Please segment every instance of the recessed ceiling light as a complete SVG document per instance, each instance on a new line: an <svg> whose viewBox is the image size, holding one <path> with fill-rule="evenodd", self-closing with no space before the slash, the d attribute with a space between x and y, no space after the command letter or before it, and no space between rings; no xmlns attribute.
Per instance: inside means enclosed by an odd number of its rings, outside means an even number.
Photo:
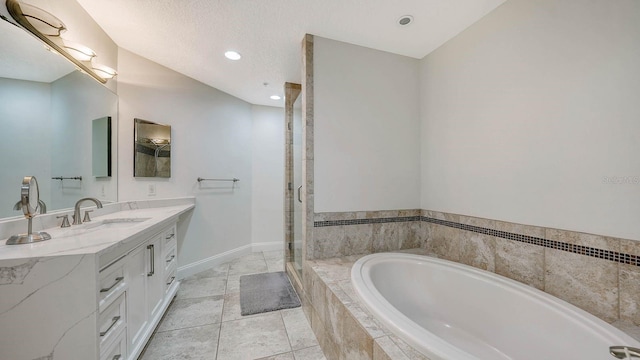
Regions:
<svg viewBox="0 0 640 360"><path fill-rule="evenodd" d="M397 23L401 26L406 26L413 22L413 17L410 15L402 15L397 21Z"/></svg>
<svg viewBox="0 0 640 360"><path fill-rule="evenodd" d="M229 50L231 51L226 51L224 55L229 59L232 60L238 60L242 57L241 56L238 52Z"/></svg>
<svg viewBox="0 0 640 360"><path fill-rule="evenodd" d="M282 98L278 95L273 95L269 97L271 98L269 99L275 100L279 100Z"/></svg>

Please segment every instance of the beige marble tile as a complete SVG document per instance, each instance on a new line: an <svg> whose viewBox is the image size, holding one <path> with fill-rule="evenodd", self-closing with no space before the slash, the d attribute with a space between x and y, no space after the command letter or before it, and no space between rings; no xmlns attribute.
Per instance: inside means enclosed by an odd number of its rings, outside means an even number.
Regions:
<svg viewBox="0 0 640 360"><path fill-rule="evenodd" d="M295 351L294 350L294 354L295 360L327 360L320 346L311 347Z"/></svg>
<svg viewBox="0 0 640 360"><path fill-rule="evenodd" d="M344 255L369 254L372 250L372 244L373 224L361 224L359 225L350 225L344 227L345 231L342 253Z"/></svg>
<svg viewBox="0 0 640 360"><path fill-rule="evenodd" d="M495 229L501 231L530 236L541 238L545 238L545 228L536 226L526 225L508 222L502 221L495 221Z"/></svg>
<svg viewBox="0 0 640 360"><path fill-rule="evenodd" d="M429 360L428 358L416 350L414 348L398 337L394 335L388 336L401 350L410 360Z"/></svg>
<svg viewBox="0 0 640 360"><path fill-rule="evenodd" d="M291 350L282 318L278 312L273 312L259 316L241 319L222 323L220 331L218 350L218 358L228 360L238 360L253 359L270 356L287 352L291 352Z"/></svg>
<svg viewBox="0 0 640 360"><path fill-rule="evenodd" d="M617 239L605 237L603 236L577 232L557 229L545 228L545 239L563 242L570 244L592 247L605 250L618 251L620 247L620 243Z"/></svg>
<svg viewBox="0 0 640 360"><path fill-rule="evenodd" d="M464 264L469 265L484 270L495 272L495 237L469 231L461 231L462 237L460 241L460 254L459 261Z"/></svg>
<svg viewBox="0 0 640 360"><path fill-rule="evenodd" d="M218 345L218 340L220 332L220 324L216 324L162 332L154 334L144 352L139 359L144 360L177 360L181 359L204 360L208 360L215 359Z"/></svg>
<svg viewBox="0 0 640 360"><path fill-rule="evenodd" d="M392 250L404 249L408 249L419 248L424 247L427 236L426 229L428 228L420 221L412 221L410 222L405 222L399 223L399 244L398 249L394 249Z"/></svg>
<svg viewBox="0 0 640 360"><path fill-rule="evenodd" d="M298 350L319 345L309 323L308 322L304 313L301 308L282 310L280 312L283 319L292 350Z"/></svg>
<svg viewBox="0 0 640 360"><path fill-rule="evenodd" d="M340 284L340 282L345 282L348 280L343 280L339 282L331 282L326 284L328 288L338 299L341 303L345 304L349 303L353 301L349 295L344 291Z"/></svg>
<svg viewBox="0 0 640 360"><path fill-rule="evenodd" d="M496 224L495 220L475 217L471 216L460 215L459 218L459 223L463 224L468 225L486 228L493 229L495 229L496 225Z"/></svg>
<svg viewBox="0 0 640 360"><path fill-rule="evenodd" d="M455 222L459 223L460 221L460 215L456 214L447 213L439 212L440 211L427 210L425 216L430 218Z"/></svg>
<svg viewBox="0 0 640 360"><path fill-rule="evenodd" d="M368 311L364 306L360 306L360 304L355 302L350 302L352 303L345 304L345 306L351 316L356 319L359 324L363 327L370 337L375 338L391 334L388 329Z"/></svg>
<svg viewBox="0 0 640 360"><path fill-rule="evenodd" d="M381 210L379 211L367 211L367 218L391 218L398 217L399 213L399 210Z"/></svg>
<svg viewBox="0 0 640 360"><path fill-rule="evenodd" d="M330 291L326 293L326 305L324 323L325 329L335 345L342 348L346 345L344 336L343 335L343 324L347 314L345 307L341 303L339 299L333 295Z"/></svg>
<svg viewBox="0 0 640 360"><path fill-rule="evenodd" d="M372 252L386 252L395 250L399 248L400 234L400 223L377 223L372 225Z"/></svg>
<svg viewBox="0 0 640 360"><path fill-rule="evenodd" d="M398 215L401 217L405 217L420 216L421 212L421 210L419 209L406 209L404 210L399 210Z"/></svg>
<svg viewBox="0 0 640 360"><path fill-rule="evenodd" d="M345 316L342 318L341 339L342 339L341 356L342 359L357 360L373 359L373 339L368 334L354 318L350 316Z"/></svg>
<svg viewBox="0 0 640 360"><path fill-rule="evenodd" d="M640 241L639 241L624 239L609 238L610 240L619 242L620 250L618 250L622 253L630 254L640 256Z"/></svg>
<svg viewBox="0 0 640 360"><path fill-rule="evenodd" d="M360 301L354 289L350 279L344 279L346 280L341 280L336 283L343 292L348 298L349 299L344 299L343 303L346 304L350 302L356 301Z"/></svg>
<svg viewBox="0 0 640 360"><path fill-rule="evenodd" d="M544 247L500 238L495 238L496 245L495 268L496 273L544 291Z"/></svg>
<svg viewBox="0 0 640 360"><path fill-rule="evenodd" d="M164 316L156 331L160 332L165 331L205 325L217 323L221 322L222 313L224 300L224 296L216 296L214 297L206 297L191 299L177 300L173 301Z"/></svg>
<svg viewBox="0 0 640 360"><path fill-rule="evenodd" d="M315 259L320 259L333 258L343 256L342 252L344 239L345 239L345 226L330 226L328 227L320 227L314 229L314 234L313 255Z"/></svg>
<svg viewBox="0 0 640 360"><path fill-rule="evenodd" d="M428 251L436 255L440 258L458 262L460 259L462 244L461 240L462 231L457 229L435 224L430 224L430 237L427 246Z"/></svg>
<svg viewBox="0 0 640 360"><path fill-rule="evenodd" d="M374 341L373 356L373 360L410 360L402 351L387 335L383 337L377 338Z"/></svg>
<svg viewBox="0 0 640 360"><path fill-rule="evenodd" d="M317 275L322 278L326 282L336 282L342 280L346 280L350 279L351 273L351 268L357 259L362 256L355 256L352 258L347 257L318 260L313 268Z"/></svg>
<svg viewBox="0 0 640 360"><path fill-rule="evenodd" d="M356 212L325 212L321 213L314 213L314 221L329 221L348 220L357 219Z"/></svg>
<svg viewBox="0 0 640 360"><path fill-rule="evenodd" d="M545 248L545 292L567 301L597 316L606 321L611 322L618 318L619 310L618 271L618 264L614 262L553 249Z"/></svg>
<svg viewBox="0 0 640 360"><path fill-rule="evenodd" d="M330 336L325 328L324 323L318 316L317 312L313 311L312 314L312 323L311 321L312 328L321 348L327 359L333 360L335 359L339 359L340 352L338 347L334 341L332 336Z"/></svg>
<svg viewBox="0 0 640 360"><path fill-rule="evenodd" d="M637 325L640 325L640 267L633 265L619 264L619 280L620 302L620 319L629 321Z"/></svg>

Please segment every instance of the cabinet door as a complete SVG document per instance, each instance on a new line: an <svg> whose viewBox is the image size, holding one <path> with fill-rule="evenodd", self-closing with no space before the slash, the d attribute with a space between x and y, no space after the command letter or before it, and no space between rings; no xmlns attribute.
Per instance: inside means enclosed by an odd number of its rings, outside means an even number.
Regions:
<svg viewBox="0 0 640 360"><path fill-rule="evenodd" d="M147 282L147 255L148 251L145 244L135 249L129 256L125 268L129 282L129 286L126 293L127 311L127 336L129 349L135 349L138 344L143 338L149 320L148 316L146 292Z"/></svg>
<svg viewBox="0 0 640 360"><path fill-rule="evenodd" d="M157 236L150 240L147 246L149 262L148 263L149 268L147 280L147 298L148 310L150 315L150 319L155 319L161 309L161 306L163 302L165 282L164 281L164 261L162 249L163 236Z"/></svg>

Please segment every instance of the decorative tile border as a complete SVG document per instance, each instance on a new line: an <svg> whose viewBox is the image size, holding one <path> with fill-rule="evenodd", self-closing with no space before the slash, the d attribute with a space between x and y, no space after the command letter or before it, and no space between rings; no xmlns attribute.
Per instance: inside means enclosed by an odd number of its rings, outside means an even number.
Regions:
<svg viewBox="0 0 640 360"><path fill-rule="evenodd" d="M418 216L409 216L407 217L396 217L374 218L357 219L341 220L317 221L314 222L314 227L340 226L345 225L356 225L367 224L386 223L401 222L420 221L422 217Z"/></svg>
<svg viewBox="0 0 640 360"><path fill-rule="evenodd" d="M353 225L368 224L403 222L420 221L483 234L520 242L573 253L602 259L635 266L640 266L640 256L573 244L531 236L486 228L422 216L410 216L408 217L396 217L376 218L322 221L314 221L314 227Z"/></svg>

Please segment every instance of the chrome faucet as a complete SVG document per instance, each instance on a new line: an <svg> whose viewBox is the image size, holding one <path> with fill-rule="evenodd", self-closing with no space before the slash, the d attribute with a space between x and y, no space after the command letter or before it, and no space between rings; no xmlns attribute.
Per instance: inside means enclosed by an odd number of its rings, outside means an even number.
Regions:
<svg viewBox="0 0 640 360"><path fill-rule="evenodd" d="M94 198L82 198L76 202L74 209L73 221L72 225L77 225L82 224L82 222L80 214L80 205L85 201L91 201L95 203L97 207L98 208L102 208L103 206L101 202L98 199Z"/></svg>

